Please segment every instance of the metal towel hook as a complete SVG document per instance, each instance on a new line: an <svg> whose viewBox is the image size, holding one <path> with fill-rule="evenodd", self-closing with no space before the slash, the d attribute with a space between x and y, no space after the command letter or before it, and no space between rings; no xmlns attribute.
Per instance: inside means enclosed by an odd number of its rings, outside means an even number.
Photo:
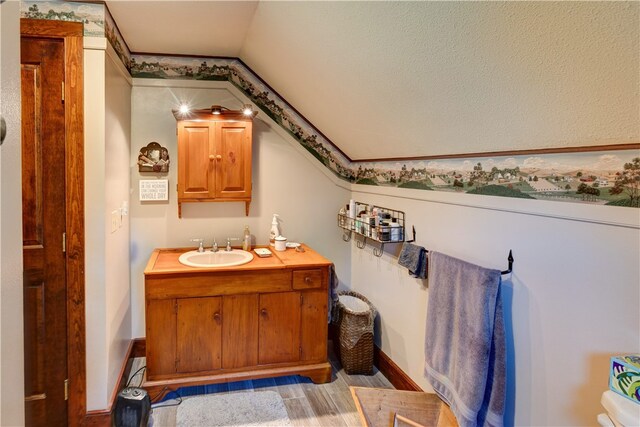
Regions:
<svg viewBox="0 0 640 427"><path fill-rule="evenodd" d="M510 250L508 257L508 269L500 272L502 273L500 274L508 274L512 272L512 268L514 260L512 253L512 250Z"/></svg>

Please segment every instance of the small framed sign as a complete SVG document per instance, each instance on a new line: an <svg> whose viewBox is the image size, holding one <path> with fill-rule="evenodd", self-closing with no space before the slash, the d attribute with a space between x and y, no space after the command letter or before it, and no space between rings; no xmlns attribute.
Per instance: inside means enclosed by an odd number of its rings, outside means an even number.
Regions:
<svg viewBox="0 0 640 427"><path fill-rule="evenodd" d="M168 180L164 179L159 179L155 180L139 180L139 201L168 201Z"/></svg>

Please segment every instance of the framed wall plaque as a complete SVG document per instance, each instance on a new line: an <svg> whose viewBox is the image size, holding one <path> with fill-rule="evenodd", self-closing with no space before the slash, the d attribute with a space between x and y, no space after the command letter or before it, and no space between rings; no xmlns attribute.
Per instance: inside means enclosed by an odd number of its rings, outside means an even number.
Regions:
<svg viewBox="0 0 640 427"><path fill-rule="evenodd" d="M169 173L170 160L167 148L163 147L157 142L151 142L146 146L141 148L139 154L137 163L139 168L139 172Z"/></svg>

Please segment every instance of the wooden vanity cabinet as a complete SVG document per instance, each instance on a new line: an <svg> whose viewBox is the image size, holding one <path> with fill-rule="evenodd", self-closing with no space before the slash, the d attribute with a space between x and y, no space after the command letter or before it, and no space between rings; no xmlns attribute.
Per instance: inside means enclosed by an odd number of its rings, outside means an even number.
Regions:
<svg viewBox="0 0 640 427"><path fill-rule="evenodd" d="M181 217L181 207L183 202L215 202L244 201L246 214L248 214L252 190L252 119L241 115L224 115L224 119L217 120L209 113L189 116L189 119L178 119L177 127L178 143L178 201L179 217Z"/></svg>
<svg viewBox="0 0 640 427"><path fill-rule="evenodd" d="M228 381L296 374L308 376L316 382L327 382L331 376L331 368L327 360L328 266L315 266L311 268L292 268L216 273L190 273L186 276L174 275L147 275L145 279L147 380L144 388L157 388L169 384L189 384Z"/></svg>

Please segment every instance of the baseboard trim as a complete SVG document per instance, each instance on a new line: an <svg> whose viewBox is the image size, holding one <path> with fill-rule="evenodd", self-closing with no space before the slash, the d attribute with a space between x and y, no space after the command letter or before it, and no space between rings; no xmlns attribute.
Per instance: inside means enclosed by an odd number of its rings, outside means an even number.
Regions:
<svg viewBox="0 0 640 427"><path fill-rule="evenodd" d="M374 364L378 369L393 385L397 390L419 391L423 391L421 387L416 383L403 371L399 368L397 364L376 345L374 345Z"/></svg>
<svg viewBox="0 0 640 427"><path fill-rule="evenodd" d="M145 348L145 342L144 338L137 338L130 341L122 366L120 370L117 384L113 391L107 408L102 410L97 410L87 411L83 425L86 427L107 427L111 426L111 417L117 395L122 388L124 388L131 373L131 369L134 357L139 357L144 356Z"/></svg>

